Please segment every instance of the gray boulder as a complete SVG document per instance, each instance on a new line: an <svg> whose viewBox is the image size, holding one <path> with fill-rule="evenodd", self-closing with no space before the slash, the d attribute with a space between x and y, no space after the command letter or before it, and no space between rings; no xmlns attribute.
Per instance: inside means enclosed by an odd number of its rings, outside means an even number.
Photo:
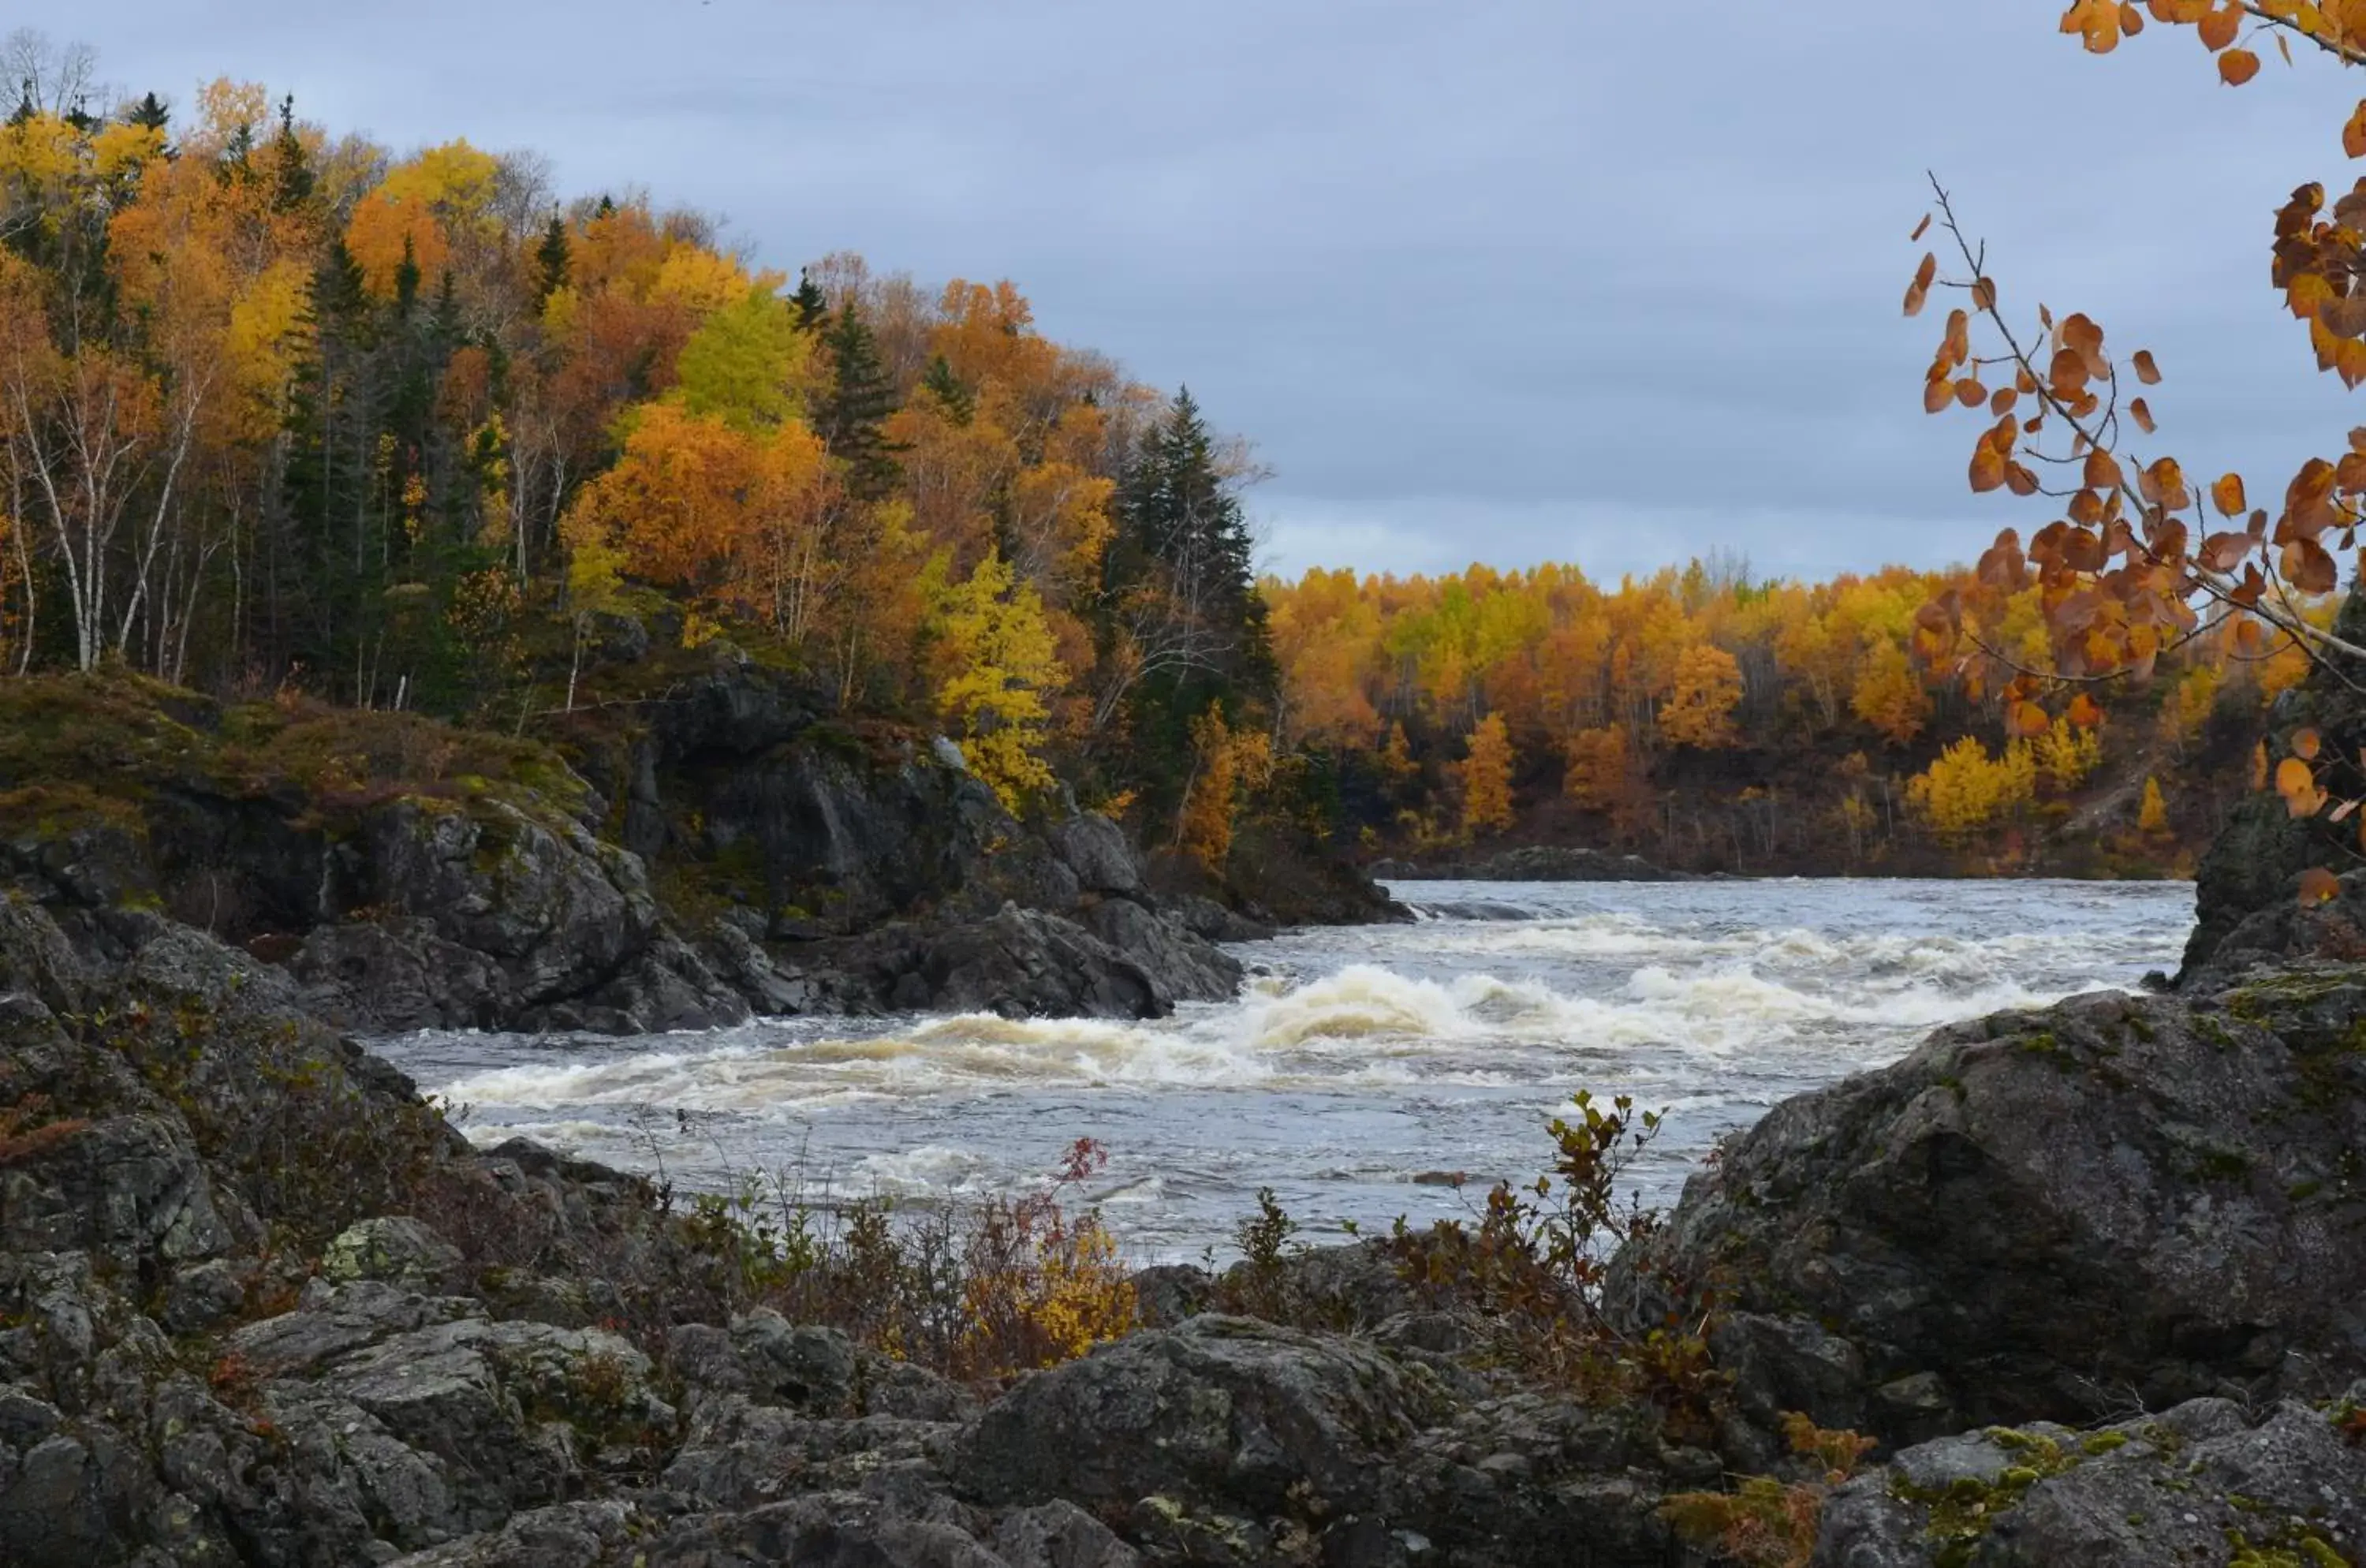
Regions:
<svg viewBox="0 0 2366 1568"><path fill-rule="evenodd" d="M1815 1568L2048 1568L2069 1562L2099 1568L2150 1568L2175 1563L2335 1564L2354 1562L2366 1543L2366 1451L2338 1429L2332 1413L2288 1401L2256 1421L2229 1401L2203 1400L2085 1433L2048 1425L1987 1430L1911 1448L1838 1490L1826 1503L1813 1560Z"/></svg>
<svg viewBox="0 0 2366 1568"><path fill-rule="evenodd" d="M1144 1332L1023 1382L963 1432L953 1472L964 1493L989 1506L1033 1505L1063 1498L1098 1514L1126 1514L1136 1540L1189 1537L1265 1539L1274 1518L1293 1518L1312 1528L1344 1515L1385 1514L1397 1500L1396 1471L1418 1433L1449 1416L1453 1402L1433 1374L1352 1343L1233 1317L1200 1316L1174 1330Z"/></svg>
<svg viewBox="0 0 2366 1568"><path fill-rule="evenodd" d="M2338 968L2293 975L2204 1000L2100 995L1940 1031L1899 1064L1783 1103L1691 1181L1665 1228L1617 1260L1612 1298L1640 1325L1661 1321L1673 1280L1717 1289L1733 1310L1818 1328L1752 1334L1767 1402L1853 1416L1851 1352L1862 1369L1865 1422L1893 1443L1980 1423L2085 1419L2131 1394L2155 1408L2208 1393L2327 1395L2366 1371L2366 1186L2356 1155L2366 1144L2366 1057L2352 1042L2366 1004L2366 970Z"/></svg>

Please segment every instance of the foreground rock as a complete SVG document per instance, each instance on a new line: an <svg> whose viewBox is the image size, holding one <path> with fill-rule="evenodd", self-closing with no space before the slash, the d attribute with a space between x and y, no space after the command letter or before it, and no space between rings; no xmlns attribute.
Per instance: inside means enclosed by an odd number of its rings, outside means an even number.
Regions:
<svg viewBox="0 0 2366 1568"><path fill-rule="evenodd" d="M1622 1263L1622 1287L1646 1311L1662 1278L1706 1282L1758 1325L1743 1362L1766 1402L1907 1443L1977 1424L2086 1420L2134 1402L2155 1410L2200 1396L2332 1398L2366 1367L2366 1060L2357 1021L2366 1015L2366 969L2338 966L2288 971L2207 999L2096 996L1941 1031L1898 1065L1786 1102L1728 1146L1716 1168L1693 1178L1666 1230Z"/></svg>
<svg viewBox="0 0 2366 1568"><path fill-rule="evenodd" d="M1147 1328L1006 1386L968 1387L749 1302L745 1255L637 1179L519 1142L474 1150L397 1075L308 1017L298 981L160 915L117 910L79 947L42 907L0 898L0 1561L14 1568L705 1568L771 1562L887 1568L1103 1568L1317 1563L1349 1568L1711 1567L1715 1548L1679 1540L1669 1499L1767 1472L1823 1568L1962 1568L1977 1564L2355 1563L2366 1523L2366 968L2315 962L2259 970L2217 997L2090 998L1942 1032L1902 1063L1781 1106L1694 1182L1666 1228L1615 1268L1617 1299L1648 1328L1677 1280L1716 1286L1710 1410L1576 1393L1566 1374L1512 1360L1454 1280L1411 1286L1378 1243L1142 1279ZM1879 1434L1882 1462L1817 1505L1816 1474L1776 1440L1786 1410ZM1016 935L930 983L975 1006L1027 976ZM1155 1004L1149 978L1107 966L1108 1006ZM1051 919L1015 903L976 923L1018 931Z"/></svg>
<svg viewBox="0 0 2366 1568"><path fill-rule="evenodd" d="M2204 1399L2085 1432L2047 1425L1989 1430L1918 1445L1842 1488L1826 1504L1814 1568L1923 1568L1935 1563L1976 1563L1984 1568L2150 1568L2175 1563L2336 1564L2356 1562L2366 1546L2366 1451L2336 1413L2288 1402L2257 1417L2226 1400Z"/></svg>

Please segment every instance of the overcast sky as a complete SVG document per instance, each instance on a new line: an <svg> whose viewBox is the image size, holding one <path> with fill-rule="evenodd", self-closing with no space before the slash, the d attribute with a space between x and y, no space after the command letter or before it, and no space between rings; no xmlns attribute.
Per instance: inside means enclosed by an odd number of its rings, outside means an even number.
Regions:
<svg viewBox="0 0 2366 1568"><path fill-rule="evenodd" d="M1925 418L1919 391L1940 313L1905 322L1898 302L1921 249L1907 243L1935 168L1990 247L2006 301L2093 309L2120 353L2152 346L2169 378L2151 400L2190 468L2247 468L2259 497L2366 412L2325 377L2267 285L2270 213L2304 179L2347 182L2337 135L2359 86L2311 61L2223 89L2191 29L2156 28L2101 60L2055 33L2061 0L1914 0L1903 5L1614 6L1593 0L412 0L400 7L207 0L21 1L15 19L98 48L108 81L186 101L199 81L228 73L295 93L301 114L405 149L453 138L546 154L569 194L631 185L721 214L759 259L784 269L839 248L863 252L880 271L1017 281L1049 336L1101 350L1155 385L1189 384L1220 426L1250 436L1276 476L1252 495L1269 567L1423 570L1564 558L1607 578L1722 547L1780 576L1970 558L1997 527L2047 516L1964 487L1973 417Z"/></svg>

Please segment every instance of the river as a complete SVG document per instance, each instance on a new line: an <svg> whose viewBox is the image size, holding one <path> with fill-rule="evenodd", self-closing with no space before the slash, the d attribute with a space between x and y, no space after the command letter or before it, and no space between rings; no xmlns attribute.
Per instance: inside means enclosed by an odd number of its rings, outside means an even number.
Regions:
<svg viewBox="0 0 2366 1568"><path fill-rule="evenodd" d="M1415 925L1300 931L1236 949L1252 972L1240 998L1149 1023L955 1017L766 1021L727 1031L622 1039L424 1032L372 1043L428 1089L466 1109L465 1129L481 1144L522 1133L584 1156L712 1190L755 1171L794 1172L811 1191L928 1200L980 1195L1038 1180L1075 1138L1099 1139L1110 1158L1090 1190L1130 1253L1148 1261L1222 1253L1258 1187L1271 1187L1311 1238L1468 1212L1493 1179L1531 1177L1547 1160L1544 1123L1580 1087L1667 1112L1664 1134L1632 1176L1646 1202L1667 1203L1714 1141L1788 1096L1898 1058L1935 1025L2101 987L2132 987L2147 969L2172 969L2192 919L2189 883L1788 881L1635 885L1398 884L1391 891L1424 914ZM1468 1176L1460 1190L1435 1183L1444 1171Z"/></svg>

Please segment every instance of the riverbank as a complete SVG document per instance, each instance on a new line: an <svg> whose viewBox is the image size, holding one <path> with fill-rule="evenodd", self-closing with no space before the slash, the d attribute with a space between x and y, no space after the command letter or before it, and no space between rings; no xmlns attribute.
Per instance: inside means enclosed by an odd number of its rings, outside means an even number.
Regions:
<svg viewBox="0 0 2366 1568"><path fill-rule="evenodd" d="M2235 1550L2353 1554L2366 1481L2354 1414L2364 1379L2366 1062L2353 1042L2366 970L2326 954L2339 932L2255 910L2204 982L2177 997L2094 997L1944 1029L1898 1064L1794 1100L1726 1145L1663 1224L1640 1231L1606 1272L1554 1247L1578 1213L1511 1209L1504 1230L1418 1230L1399 1240L1300 1254L1279 1213L1244 1228L1245 1269L1113 1272L1088 1221L1037 1206L987 1254L960 1232L968 1288L940 1297L859 1231L803 1252L760 1211L687 1202L657 1185L513 1142L478 1150L395 1075L310 1019L290 977L153 913L120 916L109 954L77 948L41 909L0 905L0 1551L21 1563L682 1564L770 1560L975 1564L1559 1562L1718 1563L1771 1518L1834 1563L2158 1562ZM1617 1167L1641 1124L1600 1101L1549 1156L1581 1192ZM1786 1418L1867 1434L1872 1455Z"/></svg>
<svg viewBox="0 0 2366 1568"><path fill-rule="evenodd" d="M0 885L49 908L81 944L106 947L124 913L163 913L288 972L314 1014L351 1029L485 1028L630 1032L725 1025L764 1015L977 1010L1014 1015L1164 1017L1179 1001L1230 997L1240 971L1218 946L1287 923L1401 918L1371 883L1286 833L1261 829L1255 874L1234 885L1177 860L1147 858L1112 818L1058 806L1014 818L950 746L876 722L846 721L795 678L712 648L637 674L650 694L558 716L547 742L454 728L414 715L332 708L298 698L230 705L122 673L0 682Z"/></svg>

